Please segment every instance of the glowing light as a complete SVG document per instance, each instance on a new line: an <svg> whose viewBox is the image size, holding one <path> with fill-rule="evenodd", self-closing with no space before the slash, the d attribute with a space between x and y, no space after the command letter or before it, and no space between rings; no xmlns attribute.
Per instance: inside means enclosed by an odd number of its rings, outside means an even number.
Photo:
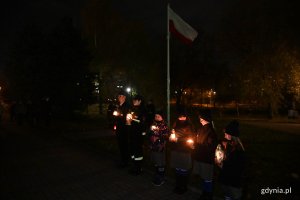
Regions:
<svg viewBox="0 0 300 200"><path fill-rule="evenodd" d="M127 90L126 91L129 93L131 92L131 88L129 87L125 89Z"/></svg>
<svg viewBox="0 0 300 200"><path fill-rule="evenodd" d="M152 131L154 131L158 129L158 127L154 125L152 125L151 128Z"/></svg>
<svg viewBox="0 0 300 200"><path fill-rule="evenodd" d="M194 144L194 140L190 138L189 139L188 138L186 142L191 145Z"/></svg>
<svg viewBox="0 0 300 200"><path fill-rule="evenodd" d="M133 119L133 115L130 113L129 113L126 115L126 119L131 120Z"/></svg>
<svg viewBox="0 0 300 200"><path fill-rule="evenodd" d="M128 113L126 116L126 125L131 125L131 123L133 119L133 111L132 113Z"/></svg>
<svg viewBox="0 0 300 200"><path fill-rule="evenodd" d="M114 111L113 114L113 116L119 116L119 115L118 111Z"/></svg>
<svg viewBox="0 0 300 200"><path fill-rule="evenodd" d="M225 153L221 145L222 144L219 144L216 149L215 154L215 160L216 164L217 164L221 167L222 167L224 159L225 159Z"/></svg>
<svg viewBox="0 0 300 200"><path fill-rule="evenodd" d="M194 149L194 140L192 138L188 138L186 141L187 145L192 149Z"/></svg>
<svg viewBox="0 0 300 200"><path fill-rule="evenodd" d="M176 134L174 133L172 133L170 137L171 139L172 140L176 140Z"/></svg>
<svg viewBox="0 0 300 200"><path fill-rule="evenodd" d="M172 132L170 136L169 140L175 142L177 141L177 137L174 129L172 129Z"/></svg>

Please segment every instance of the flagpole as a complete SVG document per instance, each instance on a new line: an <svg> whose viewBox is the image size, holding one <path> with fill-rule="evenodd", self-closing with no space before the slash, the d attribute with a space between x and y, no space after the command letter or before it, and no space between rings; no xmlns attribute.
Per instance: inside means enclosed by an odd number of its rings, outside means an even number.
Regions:
<svg viewBox="0 0 300 200"><path fill-rule="evenodd" d="M184 42L188 44L194 41L198 34L196 30L195 30L179 16L174 12L173 12L168 3L167 6L167 121L170 126L170 25L170 20L172 20L172 27L171 32L175 32L180 39Z"/></svg>
<svg viewBox="0 0 300 200"><path fill-rule="evenodd" d="M168 2L167 9L167 122L169 125L170 127L170 54L170 40L169 23L169 4Z"/></svg>

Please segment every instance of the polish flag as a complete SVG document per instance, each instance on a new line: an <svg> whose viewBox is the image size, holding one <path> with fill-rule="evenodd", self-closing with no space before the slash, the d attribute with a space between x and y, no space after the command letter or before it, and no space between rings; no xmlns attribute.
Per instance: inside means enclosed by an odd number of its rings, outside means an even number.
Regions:
<svg viewBox="0 0 300 200"><path fill-rule="evenodd" d="M198 32L194 29L180 17L169 7L168 6L168 11L169 27L169 31L175 35L183 42L186 44L190 44L194 41L198 34Z"/></svg>

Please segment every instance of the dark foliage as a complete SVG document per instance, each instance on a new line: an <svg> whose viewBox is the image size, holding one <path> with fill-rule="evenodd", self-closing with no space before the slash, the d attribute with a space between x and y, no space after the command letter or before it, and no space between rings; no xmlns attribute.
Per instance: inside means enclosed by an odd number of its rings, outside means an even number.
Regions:
<svg viewBox="0 0 300 200"><path fill-rule="evenodd" d="M63 112L69 112L83 104L88 96L84 77L87 72L87 66L91 58L85 42L81 37L80 32L74 28L71 19L65 18L55 27L49 31L45 32L39 27L35 25L28 25L19 35L19 40L15 45L14 50L11 54L8 65L5 71L7 75L9 83L9 94L10 98L18 100L30 100L38 103L42 98L49 98L53 105Z"/></svg>

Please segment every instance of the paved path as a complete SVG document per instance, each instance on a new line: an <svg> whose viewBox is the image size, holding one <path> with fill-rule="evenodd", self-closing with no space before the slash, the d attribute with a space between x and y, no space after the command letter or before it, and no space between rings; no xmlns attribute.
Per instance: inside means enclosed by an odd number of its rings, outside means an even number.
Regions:
<svg viewBox="0 0 300 200"><path fill-rule="evenodd" d="M115 160L108 155L100 155L74 143L62 137L58 137L54 134L37 131L28 131L16 129L4 130L0 129L1 143L1 174L0 181L1 185L0 198L6 200L87 200L118 199L122 200L139 199L149 200L158 199L174 200L181 199L198 199L200 191L190 190L185 195L177 195L172 192L174 183L171 180L166 182L163 186L156 187L151 184L151 174L147 172L140 176L135 177L128 174L127 170L120 170L115 167Z"/></svg>

